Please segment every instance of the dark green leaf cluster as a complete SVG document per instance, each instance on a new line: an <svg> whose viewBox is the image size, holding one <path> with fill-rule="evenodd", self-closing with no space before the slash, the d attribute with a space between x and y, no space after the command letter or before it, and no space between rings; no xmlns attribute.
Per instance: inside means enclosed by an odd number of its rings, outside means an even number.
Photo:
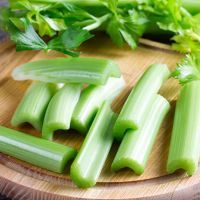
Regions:
<svg viewBox="0 0 200 200"><path fill-rule="evenodd" d="M149 26L156 26L165 31L173 34L172 40L174 41L172 48L183 53L190 53L199 51L200 47L200 14L192 15L182 4L182 0L89 0L85 1L79 0L22 0L18 1L10 0L10 10L7 15L3 17L7 24L13 23L18 30L23 31L20 35L27 38L31 39L31 37L23 35L26 33L29 34L30 30L35 31L34 35L38 34L38 37L48 36L53 40L44 46L43 50L52 49L74 56L79 54L72 51L81 44L92 37L91 32L101 30L105 31L117 45L122 46L125 42L132 48L136 48L139 39ZM25 30L22 22L23 17L30 22L29 29ZM13 41L18 42L14 33L10 32L11 38L16 39ZM34 47L27 43L30 49L37 49L37 46ZM189 0L183 0L188 1L187 4L192 4ZM198 4L200 12L200 4ZM193 4L189 7L194 7ZM39 42L41 43L41 37Z"/></svg>
<svg viewBox="0 0 200 200"><path fill-rule="evenodd" d="M163 30L172 32L174 35L171 39L175 42L172 44L172 48L182 53L189 53L193 52L200 51L200 24L199 22L200 18L200 14L192 15L189 11L184 8L182 4L182 0L145 0L141 2L140 3L139 8L144 11L147 16L159 26L159 28ZM199 8L199 13L200 11L200 6Z"/></svg>
<svg viewBox="0 0 200 200"><path fill-rule="evenodd" d="M109 34L111 38L118 46L122 46L124 43L124 41L133 49L137 47L137 43L139 38L141 37L145 30L148 20L143 12L136 10L136 8L129 6L121 8L118 7L118 5L117 1L113 0L109 1L103 0L101 0L110 11L112 14L109 21L108 22L106 28L107 33Z"/></svg>
<svg viewBox="0 0 200 200"><path fill-rule="evenodd" d="M20 26L24 29L22 30L21 30L14 25L11 21L7 22L7 24L6 28L8 31L10 35L11 40L16 43L16 51L31 50L45 50L43 51L55 50L74 57L79 56L79 52L76 52L72 50L75 49L80 46L80 44L86 40L87 40L93 36L89 33L89 32L78 27L72 27L74 26L69 27L64 31L60 32L60 34L52 39L47 43L38 35L31 24L28 19L22 18L20 18Z"/></svg>
<svg viewBox="0 0 200 200"><path fill-rule="evenodd" d="M9 14L9 19L7 22L7 26L12 23L15 27L15 31L8 30L12 40L17 44L17 50L26 50L30 49L37 50L41 49L48 50L53 49L75 57L79 54L71 51L90 38L93 35L89 33L92 31L101 29L106 31L117 45L122 46L125 42L128 43L131 48L137 47L137 43L144 31L148 21L143 12L137 10L134 5L128 4L122 7L118 6L118 0L113 0L109 1L105 0L98 0L100 6L94 7L91 10L85 7L81 7L67 1L59 1L59 3L52 1L41 1L24 0L18 1L10 0L10 6L12 13ZM44 43L40 37L44 36L48 36L53 39L47 44ZM21 20L25 18L30 23L28 28L24 29L24 25ZM29 42L23 39L22 37L29 38ZM30 36L32 31L35 40L31 41L34 38ZM25 42L27 42L27 47L25 47ZM34 42L37 37L38 41ZM36 37L37 33L39 36Z"/></svg>

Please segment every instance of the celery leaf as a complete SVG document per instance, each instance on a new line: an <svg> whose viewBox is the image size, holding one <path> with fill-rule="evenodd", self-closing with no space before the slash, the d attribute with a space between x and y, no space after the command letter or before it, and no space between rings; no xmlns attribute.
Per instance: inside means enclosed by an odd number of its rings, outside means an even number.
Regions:
<svg viewBox="0 0 200 200"><path fill-rule="evenodd" d="M200 54L198 53L192 53L194 54L189 54L183 59L178 63L176 69L172 72L171 76L179 80L180 84L184 84L191 81L196 80L200 80Z"/></svg>

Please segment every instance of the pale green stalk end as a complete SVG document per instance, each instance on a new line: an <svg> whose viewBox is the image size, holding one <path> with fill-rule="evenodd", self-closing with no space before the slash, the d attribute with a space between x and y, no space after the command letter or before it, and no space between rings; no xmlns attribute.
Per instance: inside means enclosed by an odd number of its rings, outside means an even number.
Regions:
<svg viewBox="0 0 200 200"><path fill-rule="evenodd" d="M45 82L58 83L78 83L82 84L84 83L96 85L104 85L109 77L120 77L121 73L118 65L114 62L110 60L103 59L91 58L79 57L81 58L58 58L47 60L42 60L30 62L21 65L14 69L12 73L12 77L16 80L36 80Z"/></svg>
<svg viewBox="0 0 200 200"><path fill-rule="evenodd" d="M110 77L105 85L101 86L97 86L91 85L86 88L82 93L79 101L77 105L73 114L72 119L71 127L76 130L84 134L86 134L98 110L101 106L102 104L105 100L111 102L112 102L115 97L118 96L125 86L125 82L123 77L121 76L120 78L116 78Z"/></svg>
<svg viewBox="0 0 200 200"><path fill-rule="evenodd" d="M76 158L71 166L70 175L73 181L78 187L85 188L91 187L95 185L101 172L109 152L113 141L112 130L114 123L116 120L116 115L112 111L108 102L105 102L99 110L82 145Z"/></svg>
<svg viewBox="0 0 200 200"><path fill-rule="evenodd" d="M46 112L42 130L42 137L49 140L52 140L54 131L59 130L67 130L71 127L70 126L72 115L80 97L82 85L78 84L67 84L55 94L49 104Z"/></svg>
<svg viewBox="0 0 200 200"><path fill-rule="evenodd" d="M192 175L197 172L198 167L198 163L200 154L200 147L199 143L200 139L200 108L199 104L200 100L200 81L192 81L185 84L182 88L179 96L177 102L176 106L174 122L171 139L168 159L167 166L167 172L172 173L179 169L184 169L188 175Z"/></svg>
<svg viewBox="0 0 200 200"><path fill-rule="evenodd" d="M114 127L114 136L117 140L121 141L123 137L126 130L131 129L136 129L140 128L144 120L144 119L148 113L151 106L156 97L157 94L159 90L165 81L169 78L170 72L167 66L168 65L160 64L153 64L147 69L131 92L122 109Z"/></svg>
<svg viewBox="0 0 200 200"><path fill-rule="evenodd" d="M143 122L142 126L139 129L135 130L129 130L126 132L124 137L115 157L111 167L113 171L117 171L123 168L127 167L131 169L137 174L139 175L143 173L145 169L146 165L148 159L156 139L156 137L158 133L163 120L170 108L169 102L161 96L157 95L154 102L152 104L146 117Z"/></svg>
<svg viewBox="0 0 200 200"><path fill-rule="evenodd" d="M43 122L44 115L49 102L56 91L57 90L57 86L53 84L40 82L35 82L29 87L21 101L16 110L12 118L11 122L12 126L18 126L26 122L32 125L35 129L40 130L41 130Z"/></svg>
<svg viewBox="0 0 200 200"><path fill-rule="evenodd" d="M41 138L36 137L17 131L1 126L0 127L0 152L24 161L39 167L58 173L62 173L66 167L67 163L71 160L76 156L77 152L76 150L67 146L45 140Z"/></svg>

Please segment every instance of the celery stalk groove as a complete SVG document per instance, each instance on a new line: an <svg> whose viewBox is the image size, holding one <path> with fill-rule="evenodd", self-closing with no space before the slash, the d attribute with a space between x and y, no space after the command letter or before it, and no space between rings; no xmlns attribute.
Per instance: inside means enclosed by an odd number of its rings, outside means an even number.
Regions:
<svg viewBox="0 0 200 200"><path fill-rule="evenodd" d="M112 169L113 171L117 171L125 167L128 167L132 169L135 173L139 175L143 173L145 169L146 164L154 143L160 127L163 120L169 110L170 106L167 100L162 97L163 96L157 95L144 121L142 127L137 130L129 130L126 132L121 144L112 164Z"/></svg>
<svg viewBox="0 0 200 200"><path fill-rule="evenodd" d="M42 137L46 139L51 140L53 139L53 132L60 129L64 130L68 130L70 127L71 118L76 105L79 99L81 91L81 87L83 87L79 84L67 84L54 95L48 106L45 116L42 131Z"/></svg>
<svg viewBox="0 0 200 200"><path fill-rule="evenodd" d="M140 128L143 121L146 115L149 111L149 109L155 99L157 93L165 80L169 77L170 73L168 68L166 65L162 64L152 64L146 71L136 85L131 92L122 109L114 127L114 135L117 140L122 140L123 136L127 129L136 129Z"/></svg>
<svg viewBox="0 0 200 200"><path fill-rule="evenodd" d="M105 83L110 76L120 77L120 71L118 65L110 60L103 59L89 58L57 58L50 60L43 60L26 63L14 69L12 75L15 80L25 80L29 79L33 80L37 80L45 82L62 83L85 83L97 85L101 85Z"/></svg>
<svg viewBox="0 0 200 200"><path fill-rule="evenodd" d="M112 78L109 78L106 84L102 86L97 86L91 85L86 88L82 93L79 101L76 107L72 117L72 122L71 124L72 128L77 130L84 134L87 132L98 110L101 106L104 101L107 100L112 101L121 92L125 85L125 82L123 78L124 77L116 78L110 77Z"/></svg>
<svg viewBox="0 0 200 200"><path fill-rule="evenodd" d="M116 115L111 111L109 103L105 102L102 106L98 112L86 137L76 158L72 164L70 172L70 175L75 184L79 187L84 188L90 187L95 185L98 178L102 169L106 159L111 147L113 140L112 131L112 127L116 119Z"/></svg>
<svg viewBox="0 0 200 200"><path fill-rule="evenodd" d="M171 140L169 153L167 165L167 172L172 173L179 169L184 169L188 175L193 175L197 171L199 158L200 154L200 147L199 143L200 139L200 108L199 104L200 100L200 81L193 81L184 85L181 90L179 98L178 97L175 113L174 123L173 128Z"/></svg>
<svg viewBox="0 0 200 200"><path fill-rule="evenodd" d="M11 123L13 126L17 126L23 123L27 122L31 124L32 126L38 130L41 130L44 116L47 107L50 100L55 92L56 92L57 86L53 84L48 83L36 82L31 85L26 92L20 103L17 108L12 118Z"/></svg>
<svg viewBox="0 0 200 200"><path fill-rule="evenodd" d="M76 150L66 146L39 138L17 131L1 126L0 127L0 152L4 153L32 164L51 171L59 173L62 173L64 170L68 161L74 158L76 154Z"/></svg>

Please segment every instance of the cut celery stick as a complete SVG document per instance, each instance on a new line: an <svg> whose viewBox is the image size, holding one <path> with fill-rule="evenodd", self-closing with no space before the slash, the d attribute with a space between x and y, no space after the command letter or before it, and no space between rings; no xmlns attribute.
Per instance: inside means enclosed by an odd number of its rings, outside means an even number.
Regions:
<svg viewBox="0 0 200 200"><path fill-rule="evenodd" d="M86 88L82 93L79 101L76 107L72 117L71 126L74 129L84 134L87 132L98 110L101 106L102 104L105 100L110 101L112 101L121 92L125 85L125 81L124 81L123 77L118 78L114 78L110 77L104 86L97 86L91 85Z"/></svg>
<svg viewBox="0 0 200 200"><path fill-rule="evenodd" d="M43 60L31 62L22 65L14 69L12 75L15 80L28 80L26 79L39 80L44 82L69 83L85 83L97 85L105 84L109 76L120 77L120 70L117 64L111 61L111 60L91 58L58 58L50 60Z"/></svg>
<svg viewBox="0 0 200 200"><path fill-rule="evenodd" d="M118 140L122 140L123 136L127 129L137 129L142 126L141 125L153 102L157 93L165 80L169 77L170 73L167 66L163 64L152 64L146 71L133 89L123 107L118 118L114 127L114 137Z"/></svg>
<svg viewBox="0 0 200 200"><path fill-rule="evenodd" d="M38 130L41 130L44 116L47 107L50 100L57 89L57 86L53 84L48 83L36 82L31 85L26 92L20 103L17 108L12 118L11 123L13 126L17 126L26 122L30 123L32 126Z"/></svg>
<svg viewBox="0 0 200 200"><path fill-rule="evenodd" d="M142 127L137 130L129 130L126 132L121 144L112 164L112 169L113 171L117 171L123 168L127 167L132 169L138 175L143 173L149 156L157 135L162 122L170 107L168 101L161 96L157 95L144 121Z"/></svg>
<svg viewBox="0 0 200 200"><path fill-rule="evenodd" d="M99 176L104 164L111 147L113 141L112 130L113 125L116 119L116 115L112 111L108 102L105 102L102 106L98 112L86 137L76 158L72 164L70 172L70 175L75 184L79 187L84 188L90 187L96 184L96 182Z"/></svg>
<svg viewBox="0 0 200 200"><path fill-rule="evenodd" d="M39 138L17 131L7 128L0 126L0 152L4 153L32 164L58 173L62 173L65 168L68 161L74 158L76 154L76 150L66 146Z"/></svg>
<svg viewBox="0 0 200 200"><path fill-rule="evenodd" d="M46 139L51 140L53 139L53 132L60 129L64 130L68 130L70 127L71 118L76 105L79 99L81 91L81 85L79 84L68 84L65 86L54 95L48 106L45 116L42 131L42 137Z"/></svg>
<svg viewBox="0 0 200 200"><path fill-rule="evenodd" d="M200 154L200 147L199 143L200 139L200 81L193 81L184 85L181 91L179 98L178 97L175 113L174 123L173 128L168 159L167 166L167 172L172 173L179 169L184 169L188 175L193 175L197 171L199 158Z"/></svg>

